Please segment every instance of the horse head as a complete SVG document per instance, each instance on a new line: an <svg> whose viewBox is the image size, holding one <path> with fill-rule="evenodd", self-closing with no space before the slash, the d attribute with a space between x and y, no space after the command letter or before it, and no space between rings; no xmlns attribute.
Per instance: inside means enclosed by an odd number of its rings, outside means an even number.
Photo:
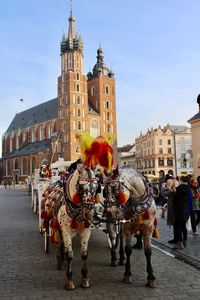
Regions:
<svg viewBox="0 0 200 300"><path fill-rule="evenodd" d="M80 219L91 220L94 212L94 207L96 199L96 194L98 186L97 180L95 174L93 170L89 168L85 168L82 164L78 164L76 169L73 174L69 174L65 181L64 185L64 189L65 201L68 207L71 212L71 214L76 216L76 219L80 217Z"/></svg>
<svg viewBox="0 0 200 300"><path fill-rule="evenodd" d="M121 209L121 205L123 204L124 200L122 200L122 197L125 196L124 193L124 189L123 184L120 179L120 175L118 167L117 168L113 170L110 174L107 174L107 178L105 186L103 191L103 195L105 199L104 202L105 213L108 220L115 220L119 217Z"/></svg>

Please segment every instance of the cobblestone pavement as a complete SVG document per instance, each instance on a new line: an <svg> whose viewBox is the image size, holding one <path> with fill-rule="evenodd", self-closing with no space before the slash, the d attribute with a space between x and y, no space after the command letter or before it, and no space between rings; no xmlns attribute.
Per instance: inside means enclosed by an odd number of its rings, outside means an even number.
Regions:
<svg viewBox="0 0 200 300"><path fill-rule="evenodd" d="M158 221L158 228L160 232L160 238L155 240L153 239L155 245L160 246L165 246L161 248L163 248L173 254L191 264L192 264L200 269L200 229L200 225L197 226L197 231L199 235L193 235L191 228L191 226L190 219L187 224L188 230L188 232L187 247L182 250L175 251L171 251L171 250L173 246L167 242L173 238L173 228L166 225L166 218L161 218L161 211L158 207L157 211Z"/></svg>
<svg viewBox="0 0 200 300"><path fill-rule="evenodd" d="M74 279L78 287L73 291L67 291L64 289L65 277L65 272L56 270L55 251L54 246L50 244L50 254L44 254L44 239L39 232L38 225L38 216L33 214L30 205L30 198L25 189L8 190L0 189L0 196L0 299L4 300L8 299L17 300L31 299L29 300L40 299L59 300L63 299L74 300L96 300L100 299L109 300L114 300L118 299L123 300L134 299L138 300L147 299L152 300L195 299L199 299L200 291L200 281L199 270L181 261L154 248L152 258L154 270L157 280L157 289L152 289L146 288L145 285L147 275L146 270L145 257L142 250L134 250L131 259L132 264L133 280L132 284L123 284L122 279L124 271L124 266L119 266L115 268L110 267L110 255L105 233L97 229L93 230L89 248L88 268L92 286L88 289L82 289L80 286L80 280L81 276L80 271L81 261L79 253L78 239L74 239L74 249L75 255L73 267ZM161 231L161 240L168 239L164 236ZM162 219L159 223L160 229L162 223Z"/></svg>

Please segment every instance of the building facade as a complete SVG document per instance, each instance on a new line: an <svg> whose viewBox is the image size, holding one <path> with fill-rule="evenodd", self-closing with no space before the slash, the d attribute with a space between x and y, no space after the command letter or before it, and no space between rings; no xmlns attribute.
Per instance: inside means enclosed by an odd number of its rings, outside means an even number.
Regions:
<svg viewBox="0 0 200 300"><path fill-rule="evenodd" d="M5 133L2 140L2 170L3 178L9 178L18 181L31 174L35 168L39 168L43 159L47 159L50 163L61 157L68 161L74 161L80 157L80 152L79 145L75 137L76 133L85 131L90 133L94 137L101 135L109 134L113 139L114 152L116 157L117 136L116 121L116 106L115 83L114 73L108 68L104 62L104 58L103 51L101 47L97 50L97 60L91 72L85 75L83 71L83 44L81 36L75 30L75 19L70 11L68 33L63 35L61 43L61 73L58 78L57 89L57 98L51 100L31 108L16 115Z"/></svg>
<svg viewBox="0 0 200 300"><path fill-rule="evenodd" d="M195 177L200 176L200 94L197 98L197 102L199 107L199 110L197 114L196 114L189 120L188 121L191 125L192 143L193 157L194 175Z"/></svg>
<svg viewBox="0 0 200 300"><path fill-rule="evenodd" d="M193 172L192 163L192 155L191 136L190 129L184 126L174 126L169 124L163 128L159 127L155 129L152 128L144 134L141 133L139 137L135 139L135 160L136 168L142 172L147 175L150 174L158 176L160 171L164 171L166 173L170 172L175 175L179 175L181 173L185 173L184 174Z"/></svg>
<svg viewBox="0 0 200 300"><path fill-rule="evenodd" d="M118 150L118 166L120 167L127 166L131 166L135 167L135 145L125 145L127 146L119 147Z"/></svg>

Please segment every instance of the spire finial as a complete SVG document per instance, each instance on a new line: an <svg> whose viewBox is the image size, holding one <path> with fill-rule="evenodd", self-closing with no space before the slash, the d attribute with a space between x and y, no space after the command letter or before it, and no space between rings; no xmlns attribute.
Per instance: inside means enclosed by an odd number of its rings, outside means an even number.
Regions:
<svg viewBox="0 0 200 300"><path fill-rule="evenodd" d="M70 0L70 15L72 18L72 0Z"/></svg>
<svg viewBox="0 0 200 300"><path fill-rule="evenodd" d="M72 41L73 41L73 40L75 37L75 33L74 24L75 20L72 14L72 0L70 0L70 7L71 5L70 10L70 17L68 18L69 24L68 35L68 39Z"/></svg>

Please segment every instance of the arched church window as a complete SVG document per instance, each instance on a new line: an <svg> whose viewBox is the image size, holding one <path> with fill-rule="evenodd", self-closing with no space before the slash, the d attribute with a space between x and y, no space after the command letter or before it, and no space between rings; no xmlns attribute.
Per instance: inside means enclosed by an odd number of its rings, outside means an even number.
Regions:
<svg viewBox="0 0 200 300"><path fill-rule="evenodd" d="M99 134L99 124L97 120L92 120L90 124L90 133L92 137L96 138Z"/></svg>
<svg viewBox="0 0 200 300"><path fill-rule="evenodd" d="M23 163L22 167L23 175L26 175L27 173L27 162L26 158L24 158L22 163Z"/></svg>
<svg viewBox="0 0 200 300"><path fill-rule="evenodd" d="M109 86L106 86L105 89L105 93L108 94L109 94Z"/></svg>
<svg viewBox="0 0 200 300"><path fill-rule="evenodd" d="M78 130L81 130L81 123L82 122L78 121Z"/></svg>
<svg viewBox="0 0 200 300"><path fill-rule="evenodd" d="M80 96L77 96L77 103L78 105L81 104Z"/></svg>
<svg viewBox="0 0 200 300"><path fill-rule="evenodd" d="M10 161L8 159L6 162L6 176L11 175Z"/></svg>
<svg viewBox="0 0 200 300"><path fill-rule="evenodd" d="M80 80L80 74L78 72L76 75L76 79L79 80Z"/></svg>
<svg viewBox="0 0 200 300"><path fill-rule="evenodd" d="M81 110L79 108L77 113L78 115L78 117L81 117Z"/></svg>
<svg viewBox="0 0 200 300"><path fill-rule="evenodd" d="M107 133L110 133L110 125L108 123L107 128Z"/></svg>
<svg viewBox="0 0 200 300"><path fill-rule="evenodd" d="M33 127L32 132L32 136L31 141L34 142L35 142L35 129Z"/></svg>
<svg viewBox="0 0 200 300"><path fill-rule="evenodd" d="M79 84L78 83L76 87L78 87L76 89L78 93L80 90Z"/></svg>
<svg viewBox="0 0 200 300"><path fill-rule="evenodd" d="M91 87L91 95L94 95L95 93L95 88L93 87Z"/></svg>
<svg viewBox="0 0 200 300"><path fill-rule="evenodd" d="M109 101L106 101L106 108L109 109Z"/></svg>
<svg viewBox="0 0 200 300"><path fill-rule="evenodd" d="M107 121L111 120L110 119L110 113L108 111L107 116Z"/></svg>
<svg viewBox="0 0 200 300"><path fill-rule="evenodd" d="M18 169L19 167L18 163L18 159L15 159L14 164L14 169Z"/></svg>
<svg viewBox="0 0 200 300"><path fill-rule="evenodd" d="M31 167L32 173L33 173L36 167L36 162L35 157L33 157L31 163Z"/></svg>
<svg viewBox="0 0 200 300"><path fill-rule="evenodd" d="M70 52L68 55L68 69L71 69L72 67L72 55Z"/></svg>

